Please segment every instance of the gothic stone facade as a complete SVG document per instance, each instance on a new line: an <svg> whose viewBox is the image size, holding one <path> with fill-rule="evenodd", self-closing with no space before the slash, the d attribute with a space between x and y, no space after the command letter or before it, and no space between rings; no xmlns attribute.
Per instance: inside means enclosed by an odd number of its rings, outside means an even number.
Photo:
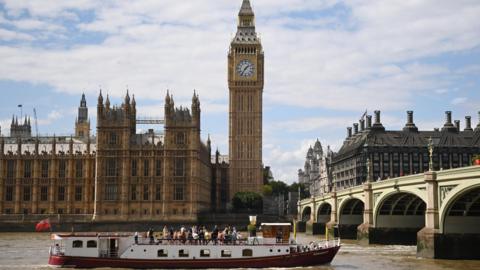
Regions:
<svg viewBox="0 0 480 270"><path fill-rule="evenodd" d="M33 138L9 138L1 138L0 145L0 213L6 214L93 214L94 205L95 159L95 144L91 144L89 140L83 141L71 137Z"/></svg>
<svg viewBox="0 0 480 270"><path fill-rule="evenodd" d="M314 148L310 147L307 152L306 159L303 170L299 168L298 175L298 182L305 185L305 186L309 191L312 196L318 196L329 193L332 187L332 180L331 169L330 165L333 153L328 145L326 153L323 152L322 146L318 138L313 147Z"/></svg>
<svg viewBox="0 0 480 270"><path fill-rule="evenodd" d="M198 213L211 210L211 173L210 140L205 144L200 139L200 104L197 94L193 95L191 109L175 108L173 99L168 93L165 100L165 124L163 134L156 134L150 131L145 134L136 134L136 103L134 97L131 101L128 92L121 106L110 106L108 95L105 104L100 92L97 108L97 130L96 143L91 143L89 136L85 137L89 129L88 112L84 96L81 101L76 126L82 123L85 134L77 133L77 137L16 137L2 138L0 145L0 211L5 214L80 214L93 215L94 220L101 221L155 220L172 221L195 221Z"/></svg>
<svg viewBox="0 0 480 270"><path fill-rule="evenodd" d="M175 108L173 98L167 93L165 101L165 125L163 138L152 134L136 134L136 106L134 98L130 103L128 93L123 104L118 107L110 107L108 96L105 105L100 95L97 108L97 172L94 216L94 220L124 220L159 219L165 221L195 221L197 213L210 210L210 183L211 179L210 156L210 143L206 144L202 143L200 137L200 104L197 94L192 97L191 113L187 108Z"/></svg>
<svg viewBox="0 0 480 270"><path fill-rule="evenodd" d="M254 14L249 1L244 0L239 13L237 32L230 45L228 56L228 83L230 92L229 123L229 159L230 165L229 172L230 184L229 197L232 198L236 192L247 191L252 191L260 193L263 185L262 142L262 98L264 82L264 54L261 42L256 33L255 28Z"/></svg>

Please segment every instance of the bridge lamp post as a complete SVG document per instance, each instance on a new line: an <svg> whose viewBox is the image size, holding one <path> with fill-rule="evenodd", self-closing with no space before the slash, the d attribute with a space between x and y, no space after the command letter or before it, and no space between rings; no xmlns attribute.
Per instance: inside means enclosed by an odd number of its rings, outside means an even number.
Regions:
<svg viewBox="0 0 480 270"><path fill-rule="evenodd" d="M434 149L433 140L431 136L428 141L429 143L428 142L429 159L429 170L431 173L434 169L433 164L433 153Z"/></svg>

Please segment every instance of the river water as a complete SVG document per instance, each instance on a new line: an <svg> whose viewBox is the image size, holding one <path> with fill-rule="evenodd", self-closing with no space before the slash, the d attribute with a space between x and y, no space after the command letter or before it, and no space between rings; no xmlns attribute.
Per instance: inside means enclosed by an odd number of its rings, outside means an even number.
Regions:
<svg viewBox="0 0 480 270"><path fill-rule="evenodd" d="M366 247L357 245L355 241L345 240L338 254L330 265L309 268L309 269L330 270L370 270L374 269L389 270L474 270L480 270L480 261L457 261L424 259L416 258L416 247L412 246L391 246L373 245ZM48 233L0 233L0 269L53 269L47 265L48 257L48 249L50 242ZM306 243L317 239L316 237L300 234L297 240Z"/></svg>

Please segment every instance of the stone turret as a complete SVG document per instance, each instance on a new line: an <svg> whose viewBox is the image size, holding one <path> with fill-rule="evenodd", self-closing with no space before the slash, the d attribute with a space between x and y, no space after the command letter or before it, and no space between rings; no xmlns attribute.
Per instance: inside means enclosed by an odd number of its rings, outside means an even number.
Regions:
<svg viewBox="0 0 480 270"><path fill-rule="evenodd" d="M102 91L100 88L100 92L98 97L97 106L97 115L102 115L104 110L103 98Z"/></svg>
<svg viewBox="0 0 480 270"><path fill-rule="evenodd" d="M12 123L10 129L10 136L13 137L26 138L30 138L31 136L31 129L30 118L26 116L24 117L23 124L21 122L19 125L18 117L14 116L12 119Z"/></svg>
<svg viewBox="0 0 480 270"><path fill-rule="evenodd" d="M175 112L174 107L174 103L173 96L170 95L169 90L167 90L167 93L165 99L165 103L164 107L165 113L164 111L165 117L165 124L167 127L170 123L174 113Z"/></svg>
<svg viewBox="0 0 480 270"><path fill-rule="evenodd" d="M195 91L196 90L194 90L191 107L192 116L192 120L193 120L195 125L199 128L200 128L200 124L201 120L200 115L201 112L200 107L200 103L199 98Z"/></svg>
<svg viewBox="0 0 480 270"><path fill-rule="evenodd" d="M323 155L323 151L321 143L318 139L317 137L316 143L315 141L314 147L313 149L315 154L319 156L322 156Z"/></svg>
<svg viewBox="0 0 480 270"><path fill-rule="evenodd" d="M78 138L82 138L84 139L90 136L90 122L88 118L88 109L85 94L82 94L80 105L78 109L78 114L77 119L75 125L75 136Z"/></svg>

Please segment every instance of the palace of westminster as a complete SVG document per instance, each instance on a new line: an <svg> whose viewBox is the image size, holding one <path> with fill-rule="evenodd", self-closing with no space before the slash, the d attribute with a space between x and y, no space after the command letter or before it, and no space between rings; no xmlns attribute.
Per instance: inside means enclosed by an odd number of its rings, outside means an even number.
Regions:
<svg viewBox="0 0 480 270"><path fill-rule="evenodd" d="M199 97L194 92L190 109L175 107L173 98L167 90L164 107L163 133L159 134L152 131L137 135L137 111L135 98L127 92L121 105L111 105L108 96L104 99L100 90L97 103L97 125L95 134L90 134L91 130L86 99L82 96L75 125L75 134L67 137L48 137L32 136L30 118L20 119L13 117L10 129L10 136L0 138L0 213L4 215L90 215L94 221L137 221L141 220L182 221L196 221L199 213L224 211L236 192L246 191L261 192L263 183L262 144L262 99L264 75L264 51L255 30L254 15L249 0L243 0L238 16L237 32L230 45L228 57L229 115L229 156L221 156L218 151L212 157L210 137L205 143L201 139L201 113Z"/></svg>

